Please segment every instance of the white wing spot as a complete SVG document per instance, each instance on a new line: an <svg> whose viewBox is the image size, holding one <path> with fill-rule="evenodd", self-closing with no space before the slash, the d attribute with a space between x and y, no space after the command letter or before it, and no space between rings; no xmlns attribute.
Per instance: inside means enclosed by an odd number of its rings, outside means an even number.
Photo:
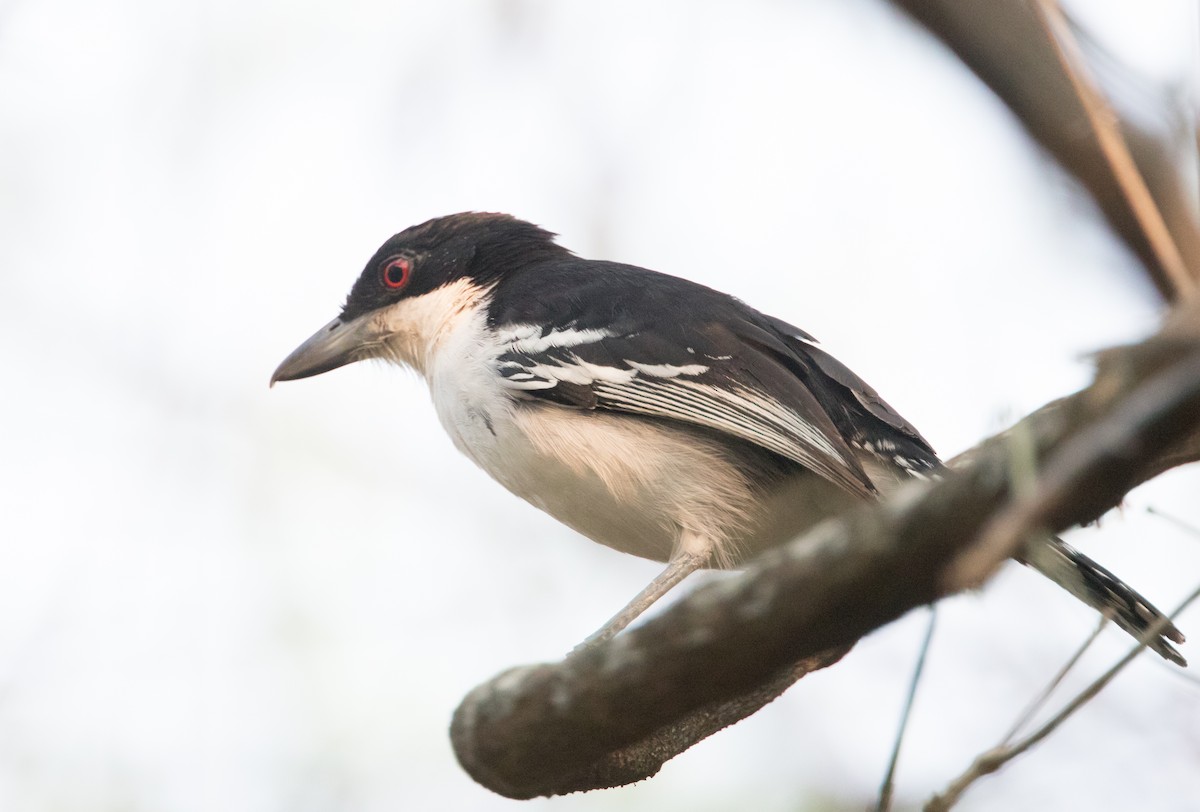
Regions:
<svg viewBox="0 0 1200 812"><path fill-rule="evenodd" d="M588 363L572 355L573 362L578 368L591 377L586 383L597 381L609 383L626 384L638 375L636 370L624 370L611 367Z"/></svg>
<svg viewBox="0 0 1200 812"><path fill-rule="evenodd" d="M563 349L593 343L617 335L611 331L603 329L590 329L580 330L568 328L551 332L546 335L541 335L541 328L530 325L513 325L498 335L499 343L510 345L512 351L532 355L543 353L551 349Z"/></svg>
<svg viewBox="0 0 1200 812"><path fill-rule="evenodd" d="M537 378L532 377L528 380L515 380L511 378L506 378L502 381L503 385L511 389L529 391L551 389L557 386L557 381Z"/></svg>
<svg viewBox="0 0 1200 812"><path fill-rule="evenodd" d="M526 367L524 373L510 373L503 376L511 387L525 389L549 389L561 382L583 386L588 386L598 382L618 384L626 384L636 376L637 372L633 370L625 370L588 363L572 355L570 362L563 362L536 364Z"/></svg>
<svg viewBox="0 0 1200 812"><path fill-rule="evenodd" d="M893 461L907 472L911 476L915 478L928 481L931 477L917 469L918 467L928 469L929 465L923 461L904 457L900 455L893 455Z"/></svg>
<svg viewBox="0 0 1200 812"><path fill-rule="evenodd" d="M658 378L673 378L681 375L692 376L701 375L708 371L708 366L697 364L684 365L680 366L664 364L643 364L627 359L623 359L625 363L638 372Z"/></svg>

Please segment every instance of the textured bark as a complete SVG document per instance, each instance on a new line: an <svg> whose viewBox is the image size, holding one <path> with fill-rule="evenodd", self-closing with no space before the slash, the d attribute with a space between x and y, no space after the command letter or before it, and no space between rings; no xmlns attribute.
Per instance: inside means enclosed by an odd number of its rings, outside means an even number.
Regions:
<svg viewBox="0 0 1200 812"><path fill-rule="evenodd" d="M630 744L608 749L602 744L584 739L573 741L562 768L556 766L556 752L539 752L537 769L528 773L522 764L528 757L523 744L514 748L506 735L486 742L477 738L493 724L537 727L541 722L537 717L518 721L523 711L509 703L507 678L551 686L571 668L568 664L534 666L532 672L517 668L477 688L464 701L453 719L452 736L460 762L477 782L505 796L522 799L621 786L651 777L670 759L707 737L763 708L804 675L836 663L850 650L846 647L806 658L770 676L762 685L731 698L686 711L680 718ZM603 686L591 686L586 683L607 678L604 672L586 668L574 673L565 681L571 691L595 691ZM512 715L506 720L480 717L498 710ZM545 708L532 706L533 714L540 715ZM458 747L458 741L469 742L465 747Z"/></svg>

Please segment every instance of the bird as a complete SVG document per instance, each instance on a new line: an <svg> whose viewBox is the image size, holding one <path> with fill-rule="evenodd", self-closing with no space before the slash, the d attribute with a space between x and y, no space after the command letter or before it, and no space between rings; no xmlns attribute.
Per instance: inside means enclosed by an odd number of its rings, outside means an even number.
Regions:
<svg viewBox="0 0 1200 812"><path fill-rule="evenodd" d="M380 359L416 370L428 384L435 412L454 445L502 486L584 536L614 549L667 564L660 574L586 642L593 646L614 636L688 575L701 568L731 568L866 500L881 498L908 481L940 478L944 466L927 440L874 390L802 330L702 284L635 266L577 257L541 226L501 213L463 212L411 226L382 243L354 283L340 313L287 356L271 376L271 384L314 376L364 359ZM1187 664L1173 645L1185 638L1152 604L1106 569L1052 536L1033 541L1019 558L1136 637L1149 636L1148 646L1171 662Z"/></svg>

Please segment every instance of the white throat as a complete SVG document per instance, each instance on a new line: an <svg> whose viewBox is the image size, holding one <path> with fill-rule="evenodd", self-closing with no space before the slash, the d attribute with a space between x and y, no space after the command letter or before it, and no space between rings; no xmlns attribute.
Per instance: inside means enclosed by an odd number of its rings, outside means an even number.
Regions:
<svg viewBox="0 0 1200 812"><path fill-rule="evenodd" d="M488 291L466 279L461 279L422 295L403 300L379 311L374 317L374 327L378 335L383 336L378 357L411 367L428 379L436 356L446 340L470 319L482 317L482 308Z"/></svg>

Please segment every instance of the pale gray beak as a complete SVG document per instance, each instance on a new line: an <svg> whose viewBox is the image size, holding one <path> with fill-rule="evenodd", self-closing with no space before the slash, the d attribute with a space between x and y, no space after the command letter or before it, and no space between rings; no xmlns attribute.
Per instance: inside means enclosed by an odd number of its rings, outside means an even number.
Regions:
<svg viewBox="0 0 1200 812"><path fill-rule="evenodd" d="M366 314L348 322L336 318L317 331L288 356L273 373L270 383L292 380L315 376L370 356L370 348L379 341L370 314Z"/></svg>

